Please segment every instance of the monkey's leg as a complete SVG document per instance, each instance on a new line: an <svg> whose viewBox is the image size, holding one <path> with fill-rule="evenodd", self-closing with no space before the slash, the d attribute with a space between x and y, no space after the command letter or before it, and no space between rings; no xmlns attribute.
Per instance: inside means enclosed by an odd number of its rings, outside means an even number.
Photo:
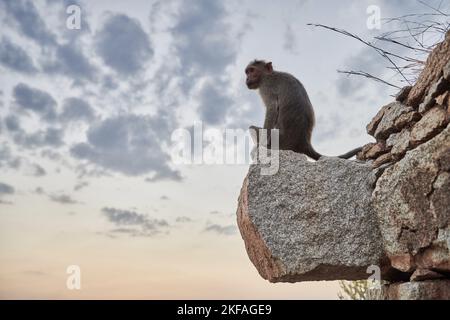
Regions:
<svg viewBox="0 0 450 320"><path fill-rule="evenodd" d="M258 146L261 145L266 148L269 149L271 148L271 130L254 126L250 126L249 128L250 134L254 143Z"/></svg>
<svg viewBox="0 0 450 320"><path fill-rule="evenodd" d="M259 141L259 130L262 128L251 125L249 128L249 132L252 139L254 143L254 144L258 145Z"/></svg>
<svg viewBox="0 0 450 320"><path fill-rule="evenodd" d="M291 121L286 121L280 130L279 143L279 149L284 150L290 150L295 152L304 154L313 159L318 160L322 155L315 151L310 142L310 133L303 124L304 119L298 118L296 124Z"/></svg>

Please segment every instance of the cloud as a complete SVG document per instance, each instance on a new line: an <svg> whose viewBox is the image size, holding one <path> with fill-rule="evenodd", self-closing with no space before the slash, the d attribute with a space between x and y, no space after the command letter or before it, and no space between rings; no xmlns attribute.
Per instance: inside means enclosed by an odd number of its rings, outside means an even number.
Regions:
<svg viewBox="0 0 450 320"><path fill-rule="evenodd" d="M54 195L49 195L49 199L54 202L56 202L62 204L78 204L79 202L73 199L70 195L64 194L57 195L53 194Z"/></svg>
<svg viewBox="0 0 450 320"><path fill-rule="evenodd" d="M150 183L168 180L177 181L182 181L183 179L182 175L177 171L173 171L169 172L165 171L163 172L157 172L151 177L149 177L145 178L145 181Z"/></svg>
<svg viewBox="0 0 450 320"><path fill-rule="evenodd" d="M127 75L132 75L143 70L148 61L153 57L153 50L147 34L143 29L139 21L122 14L116 14L108 17L101 29L95 36L96 46L96 50L103 60L105 64L111 67L118 72Z"/></svg>
<svg viewBox="0 0 450 320"><path fill-rule="evenodd" d="M144 214L138 213L134 211L125 210L108 207L103 207L102 212L110 222L119 227L110 231L109 234L128 234L131 236L143 236L150 237L167 231L169 225L165 219L153 219Z"/></svg>
<svg viewBox="0 0 450 320"><path fill-rule="evenodd" d="M22 34L42 45L48 46L49 45L55 45L56 42L54 34L50 32L32 1L18 0L12 1L4 0L0 1L0 5L5 11L10 18L13 18L14 22L19 28Z"/></svg>
<svg viewBox="0 0 450 320"><path fill-rule="evenodd" d="M55 73L64 75L76 80L93 80L95 77L98 69L93 65L83 53L80 47L78 46L76 41L63 45L59 45L55 47L54 57L51 57L43 63L43 68L46 73Z"/></svg>
<svg viewBox="0 0 450 320"><path fill-rule="evenodd" d="M213 84L212 82L208 82L202 89L200 93L199 100L200 105L198 109L202 120L208 124L215 125L223 123L228 110L233 104L233 102L231 98L225 94L223 89L221 86L225 87L226 83L220 84L220 81Z"/></svg>
<svg viewBox="0 0 450 320"><path fill-rule="evenodd" d="M41 187L36 187L34 191L34 193L39 194L45 194L45 190Z"/></svg>
<svg viewBox="0 0 450 320"><path fill-rule="evenodd" d="M176 180L180 180L180 174L169 167L170 157L163 149L163 146L169 142L171 131L167 120L163 112L159 112L158 117L142 116L127 114L109 118L99 122L91 127L87 133L87 142L74 145L70 151L75 158L84 159L91 163L109 170L133 176L149 173L153 174L148 181L156 181L164 179Z"/></svg>
<svg viewBox="0 0 450 320"><path fill-rule="evenodd" d="M59 22L56 26L61 38L67 42L63 44L59 44L56 36L46 25L32 1L18 0L16 1L0 1L0 7L3 7L13 25L17 27L19 33L33 40L43 48L42 70L48 74L58 74L63 75L75 80L94 80L98 70L82 52L79 40L82 35L89 34L90 29L84 14L83 17L82 29L75 32L65 28L65 21L67 14L65 10L69 4L80 4L76 1L65 1L66 3L48 0L45 9L47 13L54 10L48 6L51 2L58 4L58 13L57 17ZM36 71L32 61L23 49L14 45L11 42L5 41L0 46L2 54L0 57L0 62L6 63L9 67L18 71L31 73Z"/></svg>
<svg viewBox="0 0 450 320"><path fill-rule="evenodd" d="M13 115L8 115L4 120L5 124L7 129L12 132L21 130L20 123L20 122L17 116Z"/></svg>
<svg viewBox="0 0 450 320"><path fill-rule="evenodd" d="M80 181L82 182L78 182L74 187L74 191L78 191L90 185L89 184L89 183L85 181Z"/></svg>
<svg viewBox="0 0 450 320"><path fill-rule="evenodd" d="M33 40L41 46L45 47L45 56L42 63L42 68L45 73L51 74L55 73L67 76L76 80L94 80L97 69L88 59L83 53L78 41L79 36L84 34L89 31L89 27L84 17L82 30L68 33L65 27L65 19L67 16L65 9L69 4L64 4L60 7L60 12L59 21L64 21L64 27L58 25L63 34L69 38L66 44L59 44L54 33L49 30L33 2L29 1L17 0L19 1L0 1L0 5L5 9L7 15L18 28L19 33ZM23 49L14 45L6 40L0 46L2 54L0 60L14 70L31 73L36 71L32 61ZM72 1L70 4L77 4L76 1ZM46 10L50 10L47 6Z"/></svg>
<svg viewBox="0 0 450 320"><path fill-rule="evenodd" d="M51 149L45 149L40 152L40 155L43 157L47 158L51 160L57 161L61 161L62 160L62 156L60 153L56 152L50 148Z"/></svg>
<svg viewBox="0 0 450 320"><path fill-rule="evenodd" d="M63 110L59 118L63 121L81 121L79 120L92 121L95 117L95 113L89 103L84 100L80 98L75 97L71 97L64 100L63 105Z"/></svg>
<svg viewBox="0 0 450 320"><path fill-rule="evenodd" d="M213 224L206 226L207 227L203 230L206 232L212 232L216 233L220 235L233 235L235 234L237 230L235 225L231 225L223 226L216 224Z"/></svg>
<svg viewBox="0 0 450 320"><path fill-rule="evenodd" d="M186 99L190 100L195 107L199 118L207 124L212 125L226 124L230 114L230 110L236 109L235 98L232 92L232 76L229 71L237 59L238 49L241 38L237 33L241 31L239 27L230 24L230 15L223 3L218 1L206 1L200 0L185 6L182 1L175 2L175 6L169 5L162 1L155 3L152 7L150 22L154 30L168 31L171 40L169 48L169 56L157 70L158 77L154 78L153 88L159 99L170 108L179 106L183 107L186 103ZM168 26L166 28L168 15L172 18ZM231 119L234 125L236 119Z"/></svg>
<svg viewBox="0 0 450 320"><path fill-rule="evenodd" d="M11 195L15 193L15 188L12 186L8 184L0 182L0 205L9 205L14 204L10 201L7 201L2 199L3 196L7 195Z"/></svg>
<svg viewBox="0 0 450 320"><path fill-rule="evenodd" d="M0 147L0 168L10 168L15 169L19 168L22 162L21 158L13 156L10 147L6 144L8 143L3 143Z"/></svg>
<svg viewBox="0 0 450 320"><path fill-rule="evenodd" d="M47 174L46 170L38 164L34 164L33 167L34 170L33 175L37 177L39 177L43 176Z"/></svg>
<svg viewBox="0 0 450 320"><path fill-rule="evenodd" d="M339 69L346 71L361 71L380 78L389 82L395 85L402 86L403 78L395 71L387 68L393 66L373 49L369 47L364 47L346 59L343 64ZM380 90L383 90L385 95L389 94L388 86L370 79L365 78L362 76L339 74L336 84L339 95L344 98L352 98L355 100L360 100L367 99L368 94L365 89L372 88L376 88L378 96L383 94ZM385 50L396 54L400 56L406 56L409 54L408 49L385 42L374 44L379 46ZM404 66L404 62L391 57L399 66ZM409 73L406 68L403 73Z"/></svg>
<svg viewBox="0 0 450 320"><path fill-rule="evenodd" d="M9 38L3 37L0 43L0 63L4 66L12 70L29 74L34 73L37 71L32 60L25 50L11 42Z"/></svg>
<svg viewBox="0 0 450 320"><path fill-rule="evenodd" d="M194 221L190 218L185 216L179 216L181 217L177 217L175 221L178 223L187 223L192 222Z"/></svg>
<svg viewBox="0 0 450 320"><path fill-rule="evenodd" d="M146 223L147 218L145 215L137 213L133 211L122 210L113 208L106 207L102 209L103 214L107 217L109 221L117 225L138 225Z"/></svg>
<svg viewBox="0 0 450 320"><path fill-rule="evenodd" d="M175 23L162 30L167 31L172 41L169 50L171 55L158 70L154 83L154 89L161 101L168 101L168 107L185 105L186 96L191 96L193 102L196 106L199 118L207 124L216 125L220 123L225 123L225 118L233 106L233 97L225 88L231 88L229 75L226 70L236 61L238 44L236 40L237 35L233 33L232 25L227 22L229 15L222 2L216 1L201 1L192 2L187 7L180 1L174 6L166 5L166 2L158 2L153 5L150 19L153 26L167 25L165 17L171 16ZM198 84L203 84L200 88Z"/></svg>
<svg viewBox="0 0 450 320"><path fill-rule="evenodd" d="M284 43L283 45L284 49L293 54L297 54L298 52L298 44L293 30L291 24L287 23L284 35Z"/></svg>
<svg viewBox="0 0 450 320"><path fill-rule="evenodd" d="M8 184L0 182L0 197L1 195L10 194L14 194L15 192L15 188L12 186Z"/></svg>
<svg viewBox="0 0 450 320"><path fill-rule="evenodd" d="M374 49L369 48L365 48L345 60L343 70L348 71L363 71L378 76L380 75L380 65L384 65L385 62L381 61ZM350 97L359 93L365 87L369 84L370 80L355 76L350 76L341 74L338 78L337 85L338 93L343 97Z"/></svg>
<svg viewBox="0 0 450 320"><path fill-rule="evenodd" d="M48 93L39 89L33 88L23 83L19 83L14 87L13 91L13 95L15 99L16 104L24 109L31 110L39 114L44 118L48 120L54 120L56 115L55 109L57 104L53 97Z"/></svg>
<svg viewBox="0 0 450 320"><path fill-rule="evenodd" d="M188 6L183 6L175 16L176 22L169 30L172 36L174 45L171 49L175 54L176 67L163 73L172 75L164 81L177 77L182 93L191 94L196 85L204 80L204 85L196 94L197 110L202 121L208 124L215 125L225 122L225 117L233 106L233 97L225 88L231 88L230 79L227 74L227 68L236 61L238 44L230 24L227 21L229 15L223 3L218 1L194 1Z"/></svg>
<svg viewBox="0 0 450 320"><path fill-rule="evenodd" d="M319 143L328 141L332 140L340 132L348 126L346 119L340 113L332 111L333 112L318 117L316 123L320 124L320 127L314 132L313 136L315 141Z"/></svg>
<svg viewBox="0 0 450 320"><path fill-rule="evenodd" d="M214 215L221 218L231 217L235 215L234 213L226 213L216 210L212 210L214 211L210 211L209 214Z"/></svg>
<svg viewBox="0 0 450 320"><path fill-rule="evenodd" d="M110 90L114 90L118 88L118 84L116 80L111 76L110 75L106 75L105 77L104 75L102 82L103 88Z"/></svg>
<svg viewBox="0 0 450 320"><path fill-rule="evenodd" d="M25 131L21 130L13 134L13 139L15 143L27 148L42 147L48 146L57 147L64 145L63 136L64 138L64 130L57 128L46 128L48 129L38 131L33 133L26 133Z"/></svg>
<svg viewBox="0 0 450 320"><path fill-rule="evenodd" d="M186 81L191 80L189 75L198 76L210 75L217 79L217 75L222 75L226 67L236 60L236 45L235 41L230 34L230 26L226 23L227 13L221 1L214 1L202 0L190 3L189 6L182 6L178 16L177 23L171 30L175 40L175 48L182 67L182 73Z"/></svg>

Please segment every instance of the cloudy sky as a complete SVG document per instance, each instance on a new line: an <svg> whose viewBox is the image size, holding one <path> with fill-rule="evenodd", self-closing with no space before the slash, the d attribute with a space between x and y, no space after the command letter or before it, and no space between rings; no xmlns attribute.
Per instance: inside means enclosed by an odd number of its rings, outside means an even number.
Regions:
<svg viewBox="0 0 450 320"><path fill-rule="evenodd" d="M239 191L249 164L180 164L172 158L173 133L181 128L191 132L194 124L201 124L204 129L243 129L263 123L264 110L257 94L245 88L243 69L254 58L271 60L275 69L292 73L304 83L315 108L317 122L312 141L319 153L334 155L371 141L364 127L382 105L390 101L397 90L368 80L339 75L336 69L368 71L400 86L405 85L385 67L385 61L356 41L307 24L320 23L348 30L368 39L396 27L385 23L379 31L367 28L367 6L378 5L382 18L433 11L419 2L378 0L362 1L203 1L116 1L0 0L0 298L277 298L300 299L316 298L335 299L338 288L337 282L311 282L292 284L271 284L261 279L248 259L236 225L235 212ZM81 290L68 290L66 268L75 264L81 268ZM76 4L81 11L80 29L67 28L68 6ZM444 7L441 1L429 0L427 4Z"/></svg>

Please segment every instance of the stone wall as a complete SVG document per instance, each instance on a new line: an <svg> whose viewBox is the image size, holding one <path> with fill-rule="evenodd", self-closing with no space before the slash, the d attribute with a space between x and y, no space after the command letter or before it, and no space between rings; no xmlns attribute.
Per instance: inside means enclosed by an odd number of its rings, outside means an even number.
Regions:
<svg viewBox="0 0 450 320"><path fill-rule="evenodd" d="M412 292L420 292L416 297L427 298L448 298L450 294L449 281L442 278L450 278L450 93L450 32L445 41L438 45L428 58L424 69L415 85L402 90L395 101L382 108L367 126L367 132L375 138L377 142L366 145L356 158L372 164L383 172L377 180L372 198L383 240L384 249L390 260L392 267L403 272L411 273L410 283L388 285L385 289L387 298L416 298Z"/></svg>

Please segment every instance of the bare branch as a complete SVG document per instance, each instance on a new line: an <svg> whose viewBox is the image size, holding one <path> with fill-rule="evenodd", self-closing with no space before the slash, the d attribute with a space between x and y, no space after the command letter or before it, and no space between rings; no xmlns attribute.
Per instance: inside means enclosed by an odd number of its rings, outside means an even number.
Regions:
<svg viewBox="0 0 450 320"><path fill-rule="evenodd" d="M437 12L442 15L447 16L449 15L443 12L438 8L436 8L420 0L418 0L418 2L431 9Z"/></svg>
<svg viewBox="0 0 450 320"><path fill-rule="evenodd" d="M350 75L354 75L363 76L370 79L383 83L389 86L394 87L398 89L401 89L401 87L395 85L384 80L380 78L363 71L350 71L338 70L338 74L339 73Z"/></svg>
<svg viewBox="0 0 450 320"><path fill-rule="evenodd" d="M402 46L409 49L416 50L428 53L432 50L420 48L414 47L411 46L400 42L393 39L388 38L383 36L377 36L379 37L375 37L375 39L382 41L390 42L395 44L398 45Z"/></svg>
<svg viewBox="0 0 450 320"><path fill-rule="evenodd" d="M406 14L398 17L388 18L383 19L383 25L392 30L380 34L374 37L372 41L366 40L357 35L345 30L320 24L309 23L308 25L322 28L336 32L348 37L355 39L374 50L390 64L385 67L391 72L394 72L392 78L399 76L400 80L396 78L397 85L369 73L362 71L337 71L344 74L362 76L382 83L392 87L399 88L402 83L406 83L410 85L416 81L420 72L423 68L426 58L439 42L441 42L450 29L450 14L444 11L450 9L448 5L443 6L444 1L442 0L437 7L426 3L422 0L416 0L432 12Z"/></svg>
<svg viewBox="0 0 450 320"><path fill-rule="evenodd" d="M384 49L377 47L369 42L368 42L364 40L358 36L351 33L345 30L335 28L320 24L315 24L309 23L308 25L312 26L321 27L332 31L337 32L350 37L356 39L361 42L375 50L375 51L388 60L397 71L404 79L406 82L410 83L408 79L406 78L398 67L396 63L390 58L390 56L409 62L414 62L414 59L409 58L400 56L384 50Z"/></svg>

